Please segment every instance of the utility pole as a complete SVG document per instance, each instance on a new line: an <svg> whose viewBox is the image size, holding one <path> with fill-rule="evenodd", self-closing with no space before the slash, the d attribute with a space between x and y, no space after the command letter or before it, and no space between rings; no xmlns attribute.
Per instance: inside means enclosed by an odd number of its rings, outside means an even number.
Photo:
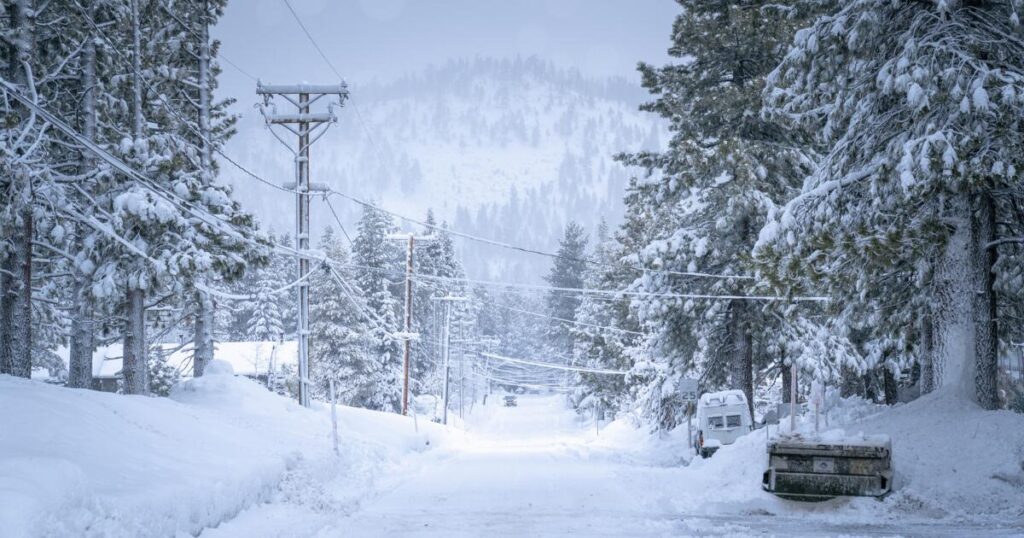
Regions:
<svg viewBox="0 0 1024 538"><path fill-rule="evenodd" d="M465 336L465 319L459 319L459 335L460 339L459 350L459 376L460 380L459 385L459 415L460 419L464 420L464 404L465 382L466 378L465 373L465 350L467 343Z"/></svg>
<svg viewBox="0 0 1024 538"><path fill-rule="evenodd" d="M333 112L334 105L341 106L348 97L347 85L343 82L336 85L267 85L257 82L257 94L263 96L263 102L259 107L272 134L293 153L296 167L296 181L284 186L296 192L296 243L299 283L297 287L298 311L298 325L296 335L298 346L299 383L298 400L301 406L309 407L309 364L308 357L309 317L309 285L306 277L309 272L309 259L307 253L310 247L309 221L310 197L315 192L324 192L328 190L322 186L316 186L310 182L309 147L325 133L329 125L338 121ZM327 112L310 113L310 106L326 96L337 96L337 103L330 103ZM297 113L277 114L274 97L280 97L296 108ZM297 149L291 146L273 129L277 125L298 137Z"/></svg>
<svg viewBox="0 0 1024 538"><path fill-rule="evenodd" d="M410 234L390 234L387 239L398 240L407 240L405 297L404 335L403 333L404 347L402 402L402 415L408 415L411 342L413 338L418 336L413 334L412 329L413 304L412 283L412 277L414 269L414 243L416 239L423 241L435 240L435 236L418 236Z"/></svg>
<svg viewBox="0 0 1024 538"><path fill-rule="evenodd" d="M466 348L470 346L488 346L495 345L500 342L497 338L489 337L484 337L476 339L466 339L464 333L464 321L460 319L460 339L451 342L460 345L460 368L459 372L460 378L460 419L463 415L463 408L464 404L463 399L464 384L466 378L464 368L464 364L466 359L465 354ZM475 405L478 382L473 382L472 403ZM478 374L474 378L479 376L478 372L470 372ZM479 350L473 353L479 353ZM485 355L485 361L488 360ZM472 413L472 404L470 410Z"/></svg>
<svg viewBox="0 0 1024 538"><path fill-rule="evenodd" d="M444 375L443 392L443 409L442 424L447 424L450 389L450 355L451 333L450 329L451 315L451 306L453 302L460 301L466 301L466 297L452 296L450 294L444 297L435 297L434 300L443 302L445 306L444 317L444 324L442 338L442 351Z"/></svg>

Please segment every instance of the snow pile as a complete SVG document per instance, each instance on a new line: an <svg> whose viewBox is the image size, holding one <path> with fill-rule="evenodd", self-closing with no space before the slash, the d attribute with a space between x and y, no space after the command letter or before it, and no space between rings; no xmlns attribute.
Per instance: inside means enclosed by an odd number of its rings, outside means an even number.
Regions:
<svg viewBox="0 0 1024 538"><path fill-rule="evenodd" d="M322 406L309 411L249 380L231 375L230 365L214 361L204 377L176 385L170 399L129 396L66 388L0 375L0 516L6 536L169 536L181 532L194 534L216 525L258 502L287 498L290 486L319 473L333 473L346 481L327 497L327 502L349 503L376 475L412 450L424 450L444 432L421 423L416 434L409 418L339 407L340 457L331 452L329 409Z"/></svg>
<svg viewBox="0 0 1024 538"><path fill-rule="evenodd" d="M1019 520L1024 517L1024 416L1007 411L985 411L948 394L934 394L867 419L855 425L866 433L876 431L889 434L892 439L895 470L895 491L885 502L895 513L920 511L937 517L1008 516Z"/></svg>
<svg viewBox="0 0 1024 538"><path fill-rule="evenodd" d="M916 519L1019 521L1024 515L1024 416L1006 411L985 411L952 395L932 394L905 405L886 408L862 401L845 403L848 408L837 409L839 416L865 417L840 425L846 431L834 429L824 432L821 437L834 440L855 436L884 434L891 438L893 450L894 491L880 502L870 498L844 498L818 503L803 503L783 500L761 490L761 482L767 463L767 437L764 430L757 430L722 448L710 460L694 459L690 465L676 505L684 513L731 513L793 515L825 518L831 521L889 520L894 522ZM805 433L813 429L812 419L797 428ZM831 426L838 426L834 416Z"/></svg>
<svg viewBox="0 0 1024 538"><path fill-rule="evenodd" d="M690 446L685 425L670 431L651 434L637 425L637 421L626 418L619 418L604 426L592 444L596 447L604 447L617 451L616 457L625 462L640 462L646 465L661 467L669 467L687 465L695 455L694 448Z"/></svg>

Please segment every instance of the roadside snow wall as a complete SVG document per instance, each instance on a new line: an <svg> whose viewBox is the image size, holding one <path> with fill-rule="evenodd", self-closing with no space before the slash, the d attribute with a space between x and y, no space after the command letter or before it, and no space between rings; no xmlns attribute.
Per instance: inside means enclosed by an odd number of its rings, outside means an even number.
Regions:
<svg viewBox="0 0 1024 538"><path fill-rule="evenodd" d="M340 458L331 452L329 411L322 405L309 411L249 380L213 369L213 374L177 385L170 398L127 396L61 387L0 375L0 519L3 536L172 536L180 532L195 534L272 495L293 468L328 461L333 469L359 469L362 475L371 474L410 450L423 450L426 435L414 433L411 421L397 416L339 407ZM352 486L357 489L362 482L354 477Z"/></svg>

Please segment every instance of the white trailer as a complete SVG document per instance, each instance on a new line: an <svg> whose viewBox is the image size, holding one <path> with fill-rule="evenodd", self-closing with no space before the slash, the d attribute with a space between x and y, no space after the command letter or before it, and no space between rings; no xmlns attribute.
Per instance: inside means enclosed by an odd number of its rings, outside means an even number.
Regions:
<svg viewBox="0 0 1024 538"><path fill-rule="evenodd" d="M705 458L709 457L723 445L732 444L740 437L750 432L754 428L746 395L740 390L727 390L703 394L699 399L696 412L697 426L694 445L698 455Z"/></svg>

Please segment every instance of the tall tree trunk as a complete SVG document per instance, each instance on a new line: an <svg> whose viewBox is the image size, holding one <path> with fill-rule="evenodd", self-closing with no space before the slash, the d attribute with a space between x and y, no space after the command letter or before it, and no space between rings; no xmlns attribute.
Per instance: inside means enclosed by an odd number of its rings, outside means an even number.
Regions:
<svg viewBox="0 0 1024 538"><path fill-rule="evenodd" d="M88 291L85 287L85 279L76 275L75 286L73 293L74 304L72 314L69 350L69 368L67 386L75 388L92 388L93 380L93 365L94 339L91 303L86 295Z"/></svg>
<svg viewBox="0 0 1024 538"><path fill-rule="evenodd" d="M972 220L970 199L966 194L952 194L947 201L944 213L944 221L952 227L952 232L935 268L932 311L934 355L933 362L935 388L954 392L973 399L976 344L974 291L978 288L978 283L972 281L974 258L977 252L973 245L971 229Z"/></svg>
<svg viewBox="0 0 1024 538"><path fill-rule="evenodd" d="M32 303L32 279L33 197L32 174L22 170L15 170L13 176L13 202L18 209L14 213L16 230L12 239L13 261L10 269L12 273L9 291L13 293L7 314L11 316L10 349L10 371L14 376L31 377L32 325L31 321ZM27 0L16 0L7 7L10 28L8 41L13 43L9 49L8 79L26 88L29 74L23 64L32 60L33 26L32 14ZM10 148L17 152L22 148Z"/></svg>
<svg viewBox="0 0 1024 538"><path fill-rule="evenodd" d="M976 399L979 405L986 409L996 409L999 405L997 389L998 363L998 337L996 293L994 289L995 279L994 269L998 254L996 248L988 246L995 238L996 209L993 198L985 192L974 197L973 240L976 249L973 280L977 291L974 295L975 329L976 334L975 349L976 360L974 386Z"/></svg>
<svg viewBox="0 0 1024 538"><path fill-rule="evenodd" d="M144 290L128 284L124 309L125 314L123 336L123 357L122 372L124 392L128 394L146 394L148 390L148 366L146 356ZM133 81L132 88L133 138L140 141L144 136L143 98L141 73L142 73L141 23L139 11L139 0L130 0L132 26L132 61Z"/></svg>
<svg viewBox="0 0 1024 538"><path fill-rule="evenodd" d="M893 370L887 365L883 365L881 369L882 373L883 388L885 403L888 405L893 405L898 403L898 384Z"/></svg>
<svg viewBox="0 0 1024 538"><path fill-rule="evenodd" d="M792 366L786 365L784 358L781 362L780 370L782 381L781 385L782 397L782 402L786 404L791 403L792 381L792 372L791 370Z"/></svg>
<svg viewBox="0 0 1024 538"><path fill-rule="evenodd" d="M14 330L14 323L13 319L15 290L14 289L14 254L8 251L0 253L3 257L0 263L0 374L11 374L13 370L13 349L12 342Z"/></svg>
<svg viewBox="0 0 1024 538"><path fill-rule="evenodd" d="M841 397L846 398L865 395L864 378L851 368L843 367L841 371L840 393Z"/></svg>
<svg viewBox="0 0 1024 538"><path fill-rule="evenodd" d="M206 366L213 358L213 340L212 336L213 310L209 295L198 291L195 295L196 313L195 311L194 333L193 377L202 377Z"/></svg>
<svg viewBox="0 0 1024 538"><path fill-rule="evenodd" d="M198 78L199 94L198 127L200 135L201 180L204 186L208 186L212 178L212 148L210 144L211 132L210 105L210 68L211 52L209 34L209 6L207 0L200 0L199 32ZM213 303L208 294L201 292L196 292L196 317L194 341L195 345L193 364L193 375L197 377L202 376L205 367L214 357L214 349L213 326L214 322Z"/></svg>
<svg viewBox="0 0 1024 538"><path fill-rule="evenodd" d="M22 209L20 217L20 233L15 239L15 267L19 282L16 292L13 311L14 319L14 333L12 341L13 360L12 369L13 375L27 378L31 377L32 361L32 258L33 218L30 199Z"/></svg>
<svg viewBox="0 0 1024 538"><path fill-rule="evenodd" d="M935 386L935 380L933 363L934 351L934 337L932 320L930 315L926 314L920 320L921 347L920 356L920 392L922 396L933 391Z"/></svg>
<svg viewBox="0 0 1024 538"><path fill-rule="evenodd" d="M122 353L123 358L122 367L123 389L126 394L148 394L148 364L146 355L145 324L144 318L145 310L145 291L132 287L127 294L125 306L125 318L124 341Z"/></svg>
<svg viewBox="0 0 1024 538"><path fill-rule="evenodd" d="M750 329L750 306L746 301L738 300L732 303L732 317L729 328L733 345L733 358L730 379L730 388L742 390L747 398L749 407L753 417L753 366L752 362L753 350L752 337Z"/></svg>
<svg viewBox="0 0 1024 538"><path fill-rule="evenodd" d="M67 386L78 388L92 388L93 378L94 328L92 303L88 295L88 288L91 281L91 275L87 275L76 269L74 286L69 349L69 372ZM95 141L96 129L96 92L95 87L96 53L94 39L90 35L82 49L82 70L81 83L83 92L80 109L83 120L82 133L88 140ZM95 163L89 151L83 151L80 160L80 172L84 175L92 171ZM79 230L75 242L77 249L81 249L83 242L83 230ZM90 17L96 11L90 9Z"/></svg>

